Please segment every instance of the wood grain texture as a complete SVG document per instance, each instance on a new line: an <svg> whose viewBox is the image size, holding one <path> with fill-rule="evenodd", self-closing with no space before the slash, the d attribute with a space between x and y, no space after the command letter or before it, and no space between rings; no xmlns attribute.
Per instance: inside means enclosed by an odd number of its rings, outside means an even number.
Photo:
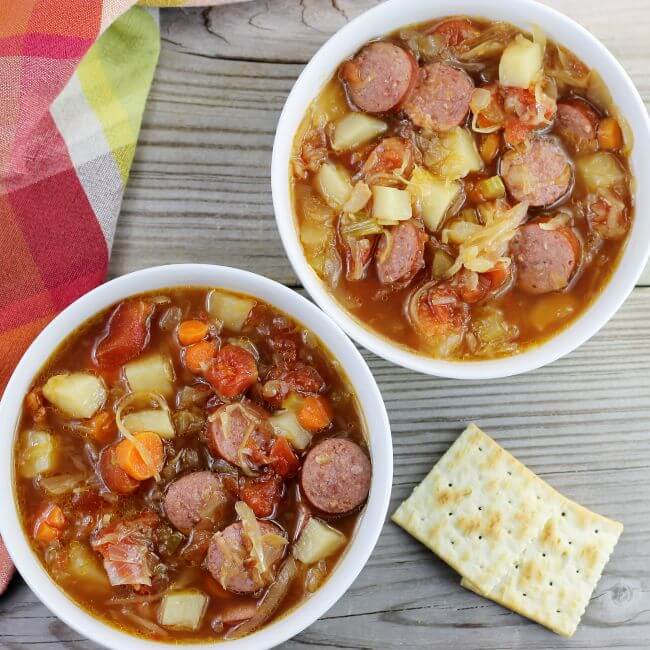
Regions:
<svg viewBox="0 0 650 650"><path fill-rule="evenodd" d="M574 639L566 641L515 614L463 590L456 574L398 527L388 521L370 561L347 594L324 617L284 646L288 650L323 648L485 649L648 648L650 636L650 405L650 287L639 286L612 321L588 343L565 359L525 376L490 382L464 382L431 378L407 371L364 352L386 402L393 430L395 468L391 513L468 423L474 419L512 453L568 497L625 523L625 530ZM258 0L214 9L167 10L162 13L163 47L115 240L110 274L114 276L155 264L195 261L241 266L292 286L299 285L282 249L273 218L269 175L273 132L286 95L307 60L332 32L376 2L372 0ZM650 104L649 6L646 0L576 0L570 3L557 0L547 3L566 12L598 36L631 74L646 103ZM0 602L0 648L93 649L98 648L50 614L19 578ZM640 285L650 285L650 270L645 271Z"/></svg>

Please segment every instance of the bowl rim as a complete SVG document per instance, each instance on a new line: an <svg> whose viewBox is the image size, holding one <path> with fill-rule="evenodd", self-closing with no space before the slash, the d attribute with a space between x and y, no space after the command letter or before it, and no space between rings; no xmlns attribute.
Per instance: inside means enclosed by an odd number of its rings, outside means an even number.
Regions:
<svg viewBox="0 0 650 650"><path fill-rule="evenodd" d="M650 155L643 152L650 150L650 119L638 91L622 66L597 38L572 19L558 11L534 0L495 0L487 5L481 0L412 0L388 0L356 17L332 36L315 54L300 75L286 101L277 126L272 159L272 188L275 217L285 251L298 277L316 303L329 315L360 345L393 363L425 374L456 379L495 379L530 371L548 364L573 351L598 332L617 311L636 285L650 255L650 222L640 217L650 209L650 186L637 182L650 175ZM635 140L630 160L636 184L634 195L635 217L623 252L614 271L603 290L572 323L551 338L516 355L497 359L456 361L436 359L419 354L371 330L333 298L321 280L306 261L299 239L289 188L289 163L293 138L310 102L334 73L338 65L366 42L407 25L446 16L465 14L509 21L525 29L537 23L552 38L568 47L601 74L617 105L633 129Z"/></svg>
<svg viewBox="0 0 650 650"><path fill-rule="evenodd" d="M13 488L0 494L0 531L10 555L26 583L50 610L71 627L88 638L114 650L128 647L137 650L172 648L205 649L211 643L166 643L132 635L95 618L78 605L50 578L29 544L23 530L15 497L13 469L13 448L24 396L35 376L58 345L81 324L95 314L126 297L159 289L186 286L220 287L249 294L277 307L314 332L341 366L356 394L361 412L366 422L366 430L373 467L370 494L347 549L322 587L286 615L244 638L222 643L233 650L264 650L287 640L300 632L331 608L348 589L367 562L381 532L388 508L392 484L392 446L389 420L381 394L372 373L355 345L330 318L300 294L268 278L236 268L204 264L176 264L143 269L114 279L85 294L54 318L30 345L12 374L0 403L0 419L11 426L11 443L0 448L0 482Z"/></svg>

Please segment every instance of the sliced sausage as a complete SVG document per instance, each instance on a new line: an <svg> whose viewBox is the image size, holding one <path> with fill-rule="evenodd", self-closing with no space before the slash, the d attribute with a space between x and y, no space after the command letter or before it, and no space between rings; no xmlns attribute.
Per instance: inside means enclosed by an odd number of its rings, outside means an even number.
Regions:
<svg viewBox="0 0 650 650"><path fill-rule="evenodd" d="M209 424L207 434L207 444L212 454L223 458L232 464L241 467L244 462L255 464L263 462L263 458L270 449L273 439L273 435L266 420L267 414L261 407L249 402L243 402L220 406L209 418ZM240 449L244 443L247 433L249 435L246 445L247 450L246 459L241 458Z"/></svg>
<svg viewBox="0 0 650 650"><path fill-rule="evenodd" d="M319 443L308 452L303 465L301 476L302 491L310 503L321 512L331 515L339 515L347 513L355 509L365 501L368 495L371 479L371 462L361 447L351 440L342 438L329 438Z"/></svg>
<svg viewBox="0 0 650 650"><path fill-rule="evenodd" d="M408 311L411 322L415 330L422 338L428 349L437 356L444 357L450 356L462 343L469 327L470 311L468 304L461 300L456 291L449 282L439 283L434 281L426 284L414 292L409 301Z"/></svg>
<svg viewBox="0 0 650 650"><path fill-rule="evenodd" d="M375 42L364 47L353 59L342 66L341 76L347 87L350 99L360 110L372 113L388 112L400 104L412 86L417 70L417 64L413 56L403 48L389 42Z"/></svg>
<svg viewBox="0 0 650 650"><path fill-rule="evenodd" d="M517 201L526 202L532 207L547 207L557 202L566 195L572 185L573 170L568 156L556 139L548 137L537 137L532 139L521 149L512 149L506 152L501 159L500 172L511 196Z"/></svg>
<svg viewBox="0 0 650 650"><path fill-rule="evenodd" d="M188 532L197 524L203 520L207 520L216 523L223 522L230 512L234 504L233 497L229 491L225 488L221 479L209 471L200 471L183 476L170 484L165 495L164 504L164 511L170 522L181 532Z"/></svg>
<svg viewBox="0 0 650 650"><path fill-rule="evenodd" d="M403 107L409 118L415 125L428 130L445 131L463 123L468 112L471 96L474 89L474 83L470 76L464 71L440 62L435 62L422 67L419 72L418 82L414 89L406 100Z"/></svg>
<svg viewBox="0 0 650 650"><path fill-rule="evenodd" d="M250 559L252 544L244 532L242 522L235 522L213 536L209 546L206 561L206 566L211 574L221 585L226 590L240 594L252 594L266 587L274 580L278 565L284 554L284 547L267 540L262 539L262 547L265 560L268 570L266 574L262 575L257 571ZM262 538L267 535L278 535L286 538L284 531L277 525L267 521L258 521Z"/></svg>
<svg viewBox="0 0 650 650"><path fill-rule="evenodd" d="M517 286L523 291L533 294L541 294L564 289L568 284L579 262L580 244L572 230L567 227L562 227L552 230L542 229L538 223L531 223L519 227L511 242L510 250L517 267Z"/></svg>
<svg viewBox="0 0 650 650"><path fill-rule="evenodd" d="M582 153L595 151L598 145L597 138L597 130L599 118L595 110L585 102L577 99L558 102L555 123L555 131L573 151Z"/></svg>
<svg viewBox="0 0 650 650"><path fill-rule="evenodd" d="M417 226L413 220L408 220L390 228L380 238L375 257L378 279L384 284L390 284L400 281L410 280L424 265L424 247L427 237L423 230Z"/></svg>

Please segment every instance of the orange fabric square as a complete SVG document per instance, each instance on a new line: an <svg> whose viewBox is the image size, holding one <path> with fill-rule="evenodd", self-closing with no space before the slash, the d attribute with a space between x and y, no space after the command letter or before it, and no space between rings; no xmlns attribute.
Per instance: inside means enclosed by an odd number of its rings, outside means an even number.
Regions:
<svg viewBox="0 0 650 650"><path fill-rule="evenodd" d="M0 38L20 35L25 33L36 4L39 0L3 0L0 3Z"/></svg>
<svg viewBox="0 0 650 650"><path fill-rule="evenodd" d="M29 32L34 33L75 36L81 38L94 38L98 34L102 9L102 0L85 0L83 10L68 0L38 0L28 27Z"/></svg>

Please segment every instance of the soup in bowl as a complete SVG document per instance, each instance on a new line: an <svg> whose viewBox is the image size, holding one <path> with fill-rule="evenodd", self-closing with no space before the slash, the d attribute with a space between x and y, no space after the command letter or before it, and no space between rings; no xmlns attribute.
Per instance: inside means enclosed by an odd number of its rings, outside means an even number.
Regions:
<svg viewBox="0 0 650 650"><path fill-rule="evenodd" d="M640 114L634 135L617 93L612 90L608 66L599 66L558 38L567 19L532 2L527 32L519 15L503 11L489 19L473 13L443 16L410 25L391 1L361 16L323 47L299 79L281 117L274 154L274 199L281 235L296 270L317 301L360 342L397 363L435 374L467 377L512 374L546 362L579 343L600 322L586 317L608 292L616 275L629 292L647 257L646 224L636 224L635 138L647 139L647 116ZM634 237L634 274L617 271ZM427 15L422 2L407 11L415 21ZM639 96L633 94L628 109L636 117ZM349 45L343 34L362 33ZM576 26L580 42L586 34Z"/></svg>
<svg viewBox="0 0 650 650"><path fill-rule="evenodd" d="M24 578L53 610L89 637L115 648L125 641L133 648L145 639L172 644L198 644L227 640L245 647L267 647L299 631L351 582L374 544L384 518L390 487L390 446L387 419L374 381L351 343L312 306L288 289L242 271L192 265L142 271L105 285L66 310L33 344L11 381L2 403L3 418L16 423L16 434L2 474L12 481L15 503L8 496L2 534ZM53 346L35 369L32 364L42 342ZM68 598L84 613L69 618Z"/></svg>

